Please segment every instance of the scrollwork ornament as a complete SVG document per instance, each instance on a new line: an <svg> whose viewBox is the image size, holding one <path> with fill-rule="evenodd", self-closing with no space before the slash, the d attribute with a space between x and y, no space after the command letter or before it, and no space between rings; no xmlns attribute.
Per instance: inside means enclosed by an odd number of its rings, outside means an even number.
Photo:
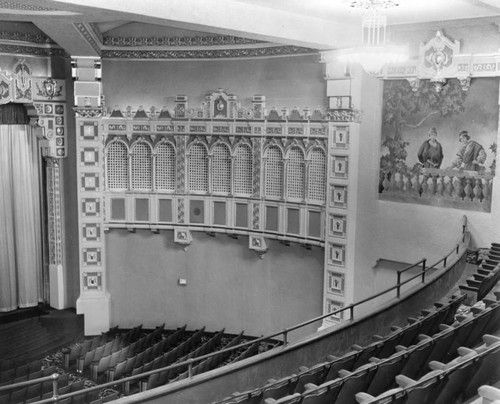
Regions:
<svg viewBox="0 0 500 404"><path fill-rule="evenodd" d="M461 87L463 91L468 91L470 87L471 82L471 78L469 77L458 77L458 79L460 83Z"/></svg>
<svg viewBox="0 0 500 404"><path fill-rule="evenodd" d="M417 92L419 90L420 84L420 79L418 78L408 78L407 81L408 81L413 92Z"/></svg>

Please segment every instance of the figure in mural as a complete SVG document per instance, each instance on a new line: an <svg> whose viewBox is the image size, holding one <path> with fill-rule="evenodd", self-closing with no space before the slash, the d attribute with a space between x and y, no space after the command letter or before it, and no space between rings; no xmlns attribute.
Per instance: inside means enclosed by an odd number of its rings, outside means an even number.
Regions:
<svg viewBox="0 0 500 404"><path fill-rule="evenodd" d="M456 160L453 162L452 167L466 170L479 171L485 168L481 165L485 162L487 156L483 146L476 142L470 139L470 136L466 130L464 130L459 133L459 141L463 144L458 152Z"/></svg>
<svg viewBox="0 0 500 404"><path fill-rule="evenodd" d="M424 168L440 168L443 158L443 152L441 144L436 140L437 136L437 131L433 126L429 131L429 139L425 140L421 146L418 152L418 159L422 164Z"/></svg>

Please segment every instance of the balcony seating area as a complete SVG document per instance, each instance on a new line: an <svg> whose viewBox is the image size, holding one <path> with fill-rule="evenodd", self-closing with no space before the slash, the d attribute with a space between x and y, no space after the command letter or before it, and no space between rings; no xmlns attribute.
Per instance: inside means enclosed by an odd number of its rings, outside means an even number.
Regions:
<svg viewBox="0 0 500 404"><path fill-rule="evenodd" d="M263 385L235 393L213 404L244 404L330 404L335 402L344 404L393 402L415 403L430 402L445 403L462 402L476 394L481 385L497 383L500 379L500 370L497 365L500 361L500 288L497 280L480 292L482 298L469 307L469 297L463 293L464 289L407 318L406 324L394 324L385 335L374 334L368 343L353 344L348 351L334 355L325 352L324 360L306 367L298 363L286 376L268 380ZM127 395L138 393L232 363L273 348L282 343L272 340L254 342L254 337L237 334L226 334L224 329L210 332L203 328L188 331L187 325L168 331L163 324L153 329L146 329L140 324L130 329L113 328L101 335L80 340L47 357L21 363L10 360L0 360L0 403L30 403L53 397L53 380L37 380L58 372L58 396L81 392L58 401L65 404L84 403L99 404ZM492 244L476 271L494 270L499 264L497 255L500 245ZM149 372L210 354L217 353L207 358L151 374ZM245 346L233 351L225 350L244 342ZM28 385L8 386L33 380L38 382ZM133 380L119 381L129 376L139 376Z"/></svg>
<svg viewBox="0 0 500 404"><path fill-rule="evenodd" d="M401 374L394 378L398 386L375 397L366 393L356 393L356 399L359 404L391 403L424 403L431 402L437 404L446 404L464 401L474 395L482 385L497 381L500 376L500 337L485 334L482 339L484 343L473 349L462 347L458 349L458 357L446 363L432 361L428 363L429 371L416 380Z"/></svg>
<svg viewBox="0 0 500 404"><path fill-rule="evenodd" d="M461 290L477 300L483 299L492 289L496 285L500 279L500 245L493 243L483 258L475 273L470 278L466 279L466 284L459 286Z"/></svg>
<svg viewBox="0 0 500 404"><path fill-rule="evenodd" d="M465 295L453 295L448 301L436 303L434 308L422 311L421 316L408 318L408 323L403 326L392 326L392 332L385 336L373 335L373 342L365 346L353 345L352 350L339 357L326 356L325 361L310 367L299 367L298 371L278 380L271 379L263 386L243 392L237 392L216 403L220 404L286 404L296 403L307 404L330 404L335 402L345 404L378 400L373 402L392 402L393 394L405 395L404 389L410 389L411 383L418 382L415 386L426 385L425 381L439 379L436 375L448 375L457 363L474 363L480 359L486 370L497 359L500 351L500 340L498 336L500 328L500 293L496 292L481 302L473 307L465 314L456 314L460 304L466 299ZM470 387L460 394L476 395L479 385L499 380L500 375L483 371L470 380ZM452 385L456 382L450 382L446 391L441 391L445 384L433 383L434 394L443 397L441 402L449 402L446 398L458 393L454 391ZM409 402L433 402L432 400L408 401Z"/></svg>

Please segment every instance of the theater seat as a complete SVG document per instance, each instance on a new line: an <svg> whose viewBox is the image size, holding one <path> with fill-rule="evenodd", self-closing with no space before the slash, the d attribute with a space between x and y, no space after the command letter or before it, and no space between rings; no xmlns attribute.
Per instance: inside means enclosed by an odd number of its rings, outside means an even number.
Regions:
<svg viewBox="0 0 500 404"><path fill-rule="evenodd" d="M281 398L278 399L270 398L265 399L264 402L266 404L297 404L301 402L302 400L301 394L297 393L293 393L295 394L285 396Z"/></svg>
<svg viewBox="0 0 500 404"><path fill-rule="evenodd" d="M375 397L367 393L361 392L355 394L356 401L360 404L369 404L375 402L381 402L394 403L398 394L402 392L402 388L393 388L395 389L388 390L381 394ZM394 395L394 400L388 401L389 400L379 401L385 399Z"/></svg>

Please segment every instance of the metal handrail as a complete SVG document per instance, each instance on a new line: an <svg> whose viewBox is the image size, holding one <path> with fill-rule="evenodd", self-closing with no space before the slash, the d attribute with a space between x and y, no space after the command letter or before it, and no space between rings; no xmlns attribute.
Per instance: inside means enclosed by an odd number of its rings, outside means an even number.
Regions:
<svg viewBox="0 0 500 404"><path fill-rule="evenodd" d="M402 286L421 276L422 278L422 283L425 283L425 273L436 267L439 263L444 262L444 267L446 267L447 258L454 253L458 254L460 250L460 245L466 241L470 235L467 229L467 220L465 216L463 218L463 227L461 241L445 256L429 267L425 266L426 259L423 259L416 263L408 267L398 271L398 280L397 284L362 300L328 313L287 328L269 335L260 337L237 345L204 355L189 359L183 362L173 364L136 375L123 378L113 381L65 394L59 396L57 383L59 376L57 373L46 377L0 387L0 392L26 386L48 380L53 380L54 385L53 389L54 393L53 397L37 401L36 404L41 404L57 402L62 399L72 397L92 391L113 387L124 384L130 381L136 381L157 373L180 367L188 366L188 379L193 377L192 370L193 364L217 355L223 353L233 351L259 342L272 340L274 337L282 336L283 340L283 347L288 346L288 334L292 331L302 328L331 316L349 310L351 323L354 319L354 308L388 293L396 289L397 293L395 297L400 298L400 291ZM424 266L421 272L409 278L404 281L400 281L400 274L412 268L420 266L423 262Z"/></svg>

